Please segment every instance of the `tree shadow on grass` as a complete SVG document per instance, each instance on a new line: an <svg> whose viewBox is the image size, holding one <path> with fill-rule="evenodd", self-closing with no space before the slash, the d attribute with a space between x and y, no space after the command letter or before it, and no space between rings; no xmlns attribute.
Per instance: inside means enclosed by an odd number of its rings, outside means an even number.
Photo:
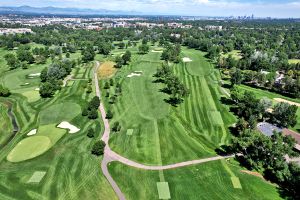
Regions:
<svg viewBox="0 0 300 200"><path fill-rule="evenodd" d="M220 101L221 101L222 104L229 105L233 105L236 103L234 101L230 99L225 97L221 97Z"/></svg>
<svg viewBox="0 0 300 200"><path fill-rule="evenodd" d="M183 102L183 99L175 98L171 98L171 97L168 99L164 99L165 102L173 106L174 107L178 107L179 104Z"/></svg>

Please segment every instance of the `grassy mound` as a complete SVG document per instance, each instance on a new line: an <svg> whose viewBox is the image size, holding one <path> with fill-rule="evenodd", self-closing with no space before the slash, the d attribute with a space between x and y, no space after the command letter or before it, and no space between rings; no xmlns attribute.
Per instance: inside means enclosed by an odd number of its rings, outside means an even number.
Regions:
<svg viewBox="0 0 300 200"><path fill-rule="evenodd" d="M62 121L69 121L71 120L81 113L81 108L78 104L69 102L63 102L65 103L61 103L53 105L47 108L40 112L39 118L40 120L40 124L44 125L47 124L59 123Z"/></svg>
<svg viewBox="0 0 300 200"><path fill-rule="evenodd" d="M51 145L51 141L48 137L44 136L31 136L33 137L26 138L19 142L12 151L8 154L7 159L8 161L13 162L18 162L30 159L38 156L42 154L48 150Z"/></svg>

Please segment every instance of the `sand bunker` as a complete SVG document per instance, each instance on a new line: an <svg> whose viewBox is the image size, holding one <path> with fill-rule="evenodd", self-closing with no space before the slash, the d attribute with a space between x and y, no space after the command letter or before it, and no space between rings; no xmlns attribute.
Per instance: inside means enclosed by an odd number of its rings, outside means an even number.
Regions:
<svg viewBox="0 0 300 200"><path fill-rule="evenodd" d="M164 51L160 50L153 50L150 52L158 53L162 53Z"/></svg>
<svg viewBox="0 0 300 200"><path fill-rule="evenodd" d="M182 58L182 61L185 62L192 62L192 60L190 58L186 57Z"/></svg>
<svg viewBox="0 0 300 200"><path fill-rule="evenodd" d="M80 129L66 121L64 121L62 122L56 127L64 129L69 129L69 133L75 133L79 131L80 131Z"/></svg>
<svg viewBox="0 0 300 200"><path fill-rule="evenodd" d="M41 89L39 88L35 88L35 91L39 91Z"/></svg>
<svg viewBox="0 0 300 200"><path fill-rule="evenodd" d="M27 76L32 77L37 77L41 75L41 73L32 73L34 74L30 74Z"/></svg>
<svg viewBox="0 0 300 200"><path fill-rule="evenodd" d="M37 133L37 129L35 129L31 130L31 131L27 133L27 136L35 135Z"/></svg>
<svg viewBox="0 0 300 200"><path fill-rule="evenodd" d="M299 107L300 107L300 103L298 103L290 101L280 98L274 98L274 100L278 102L282 102L287 103L291 105L295 105Z"/></svg>
<svg viewBox="0 0 300 200"><path fill-rule="evenodd" d="M126 76L129 78L136 76L141 76L142 75L142 71L135 71L135 72L128 75Z"/></svg>

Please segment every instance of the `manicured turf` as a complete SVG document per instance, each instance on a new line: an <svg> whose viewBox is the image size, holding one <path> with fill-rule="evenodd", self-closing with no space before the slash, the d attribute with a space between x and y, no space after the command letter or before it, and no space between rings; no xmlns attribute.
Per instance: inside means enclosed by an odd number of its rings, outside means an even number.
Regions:
<svg viewBox="0 0 300 200"><path fill-rule="evenodd" d="M234 188L238 189L242 189L242 187L238 177L231 177L231 180Z"/></svg>
<svg viewBox="0 0 300 200"><path fill-rule="evenodd" d="M0 199L8 199L12 200L27 199L106 199L117 200L116 196L110 185L102 174L100 166L101 158L97 158L91 155L90 151L95 140L100 138L103 130L100 125L100 120L89 120L85 117L81 117L81 112L79 108L85 106L87 102L93 97L94 93L88 94L83 86L87 84L87 80L76 80L72 86L63 88L53 98L45 99L40 99L28 103L28 99L22 96L21 93L34 90L36 87L13 90L15 93L8 98L0 98L1 106L5 100L13 103L13 112L17 119L20 129L18 133L0 152ZM41 135L50 137L51 142L56 142L51 148L41 155L29 160L18 163L12 163L6 160L6 157L13 148L24 138L31 138L25 135L34 128L38 128L38 132L36 136ZM55 128L62 118L64 118L62 113L57 109L51 109L51 106L55 106L63 103L67 107L65 115L68 120L71 123L81 128L81 131L75 134L66 134L67 130ZM47 173L39 183L28 183L28 181L36 171L42 171ZM90 63L88 67L84 67L79 77L85 79L93 77ZM14 74L18 76L18 70L0 73L0 82L2 82L4 77L8 75L15 79ZM96 130L94 139L91 139L86 136L86 132L91 126ZM54 115L53 119L47 117L43 117L44 125L39 124L40 115L44 115L48 108L48 115ZM0 70L4 70L4 66L0 66ZM75 55L71 54L71 58L80 54ZM0 65L2 55L0 53ZM53 130L56 130L54 134L51 134ZM58 131L64 131L60 135ZM71 115L68 114L72 111Z"/></svg>
<svg viewBox="0 0 300 200"><path fill-rule="evenodd" d="M163 87L161 84L153 83L153 75L161 64L160 54L150 52L146 55L139 55L133 54L132 63L128 66L124 66L116 75L114 80L118 80L122 85L122 95L118 96L116 104L112 105L107 104L108 99L103 96L106 107L112 107L115 116L111 122L119 121L122 126L121 133L113 135L110 141L111 148L128 158L141 162L149 164L166 164L205 157L215 155L215 150L219 145L227 142L229 138L226 127L235 122L233 115L228 112L228 108L220 103L220 94L218 85L213 83L218 77L212 65L203 57L204 53L194 50L184 48L183 55L191 58L194 62L177 64L172 67L174 71L189 89L191 93L180 106L176 108L172 107L163 100L169 97L159 90ZM142 71L142 76L130 78L125 77L133 71ZM127 137L127 129L134 129L135 131L131 137ZM114 94L114 87L111 87L110 94ZM217 122L215 119L217 115Z"/></svg>
<svg viewBox="0 0 300 200"><path fill-rule="evenodd" d="M133 134L134 130L135 129L127 129L126 135L131 136Z"/></svg>
<svg viewBox="0 0 300 200"><path fill-rule="evenodd" d="M49 138L45 136L31 136L31 137L23 139L24 140L20 141L8 155L7 160L11 162L18 162L30 159L38 156L42 154L46 151L48 150L51 145L51 142Z"/></svg>
<svg viewBox="0 0 300 200"><path fill-rule="evenodd" d="M0 146L5 143L5 142L12 134L13 129L10 118L9 118L8 114L8 110L6 106L4 104L0 103Z"/></svg>
<svg viewBox="0 0 300 200"><path fill-rule="evenodd" d="M159 196L159 199L170 199L171 197L169 189L169 186L167 182L157 182L157 188Z"/></svg>
<svg viewBox="0 0 300 200"><path fill-rule="evenodd" d="M289 64L296 64L300 63L300 59L290 59L288 60Z"/></svg>
<svg viewBox="0 0 300 200"><path fill-rule="evenodd" d="M39 183L43 178L46 174L46 172L42 171L38 171L34 172L32 176L30 178L27 183Z"/></svg>
<svg viewBox="0 0 300 200"><path fill-rule="evenodd" d="M59 123L63 121L70 121L74 118L81 113L81 108L78 104L71 102L65 102L61 103L52 105L41 111L39 116L40 122L40 124L46 124Z"/></svg>
<svg viewBox="0 0 300 200"><path fill-rule="evenodd" d="M231 161L225 163L235 176L239 179L242 189L234 189L231 178L232 174L228 172L220 161L213 161L207 163L180 168L167 170L164 170L165 181L169 184L171 199L178 200L186 199L193 200L228 200L252 199L269 200L274 200L281 199L275 186L270 184L258 177L242 173L238 163ZM159 180L159 171L147 171L129 167L119 163L113 163L109 166L109 170L125 195L127 199L142 199L146 200L159 199L156 185Z"/></svg>

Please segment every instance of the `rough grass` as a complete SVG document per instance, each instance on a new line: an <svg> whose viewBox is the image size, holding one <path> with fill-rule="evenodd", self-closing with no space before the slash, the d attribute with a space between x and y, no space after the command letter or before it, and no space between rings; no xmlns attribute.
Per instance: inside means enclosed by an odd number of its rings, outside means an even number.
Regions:
<svg viewBox="0 0 300 200"><path fill-rule="evenodd" d="M114 76L114 75L117 71L118 70L114 67L115 65L115 63L110 61L107 61L101 64L100 68L98 68L98 77L101 79L108 79Z"/></svg>

